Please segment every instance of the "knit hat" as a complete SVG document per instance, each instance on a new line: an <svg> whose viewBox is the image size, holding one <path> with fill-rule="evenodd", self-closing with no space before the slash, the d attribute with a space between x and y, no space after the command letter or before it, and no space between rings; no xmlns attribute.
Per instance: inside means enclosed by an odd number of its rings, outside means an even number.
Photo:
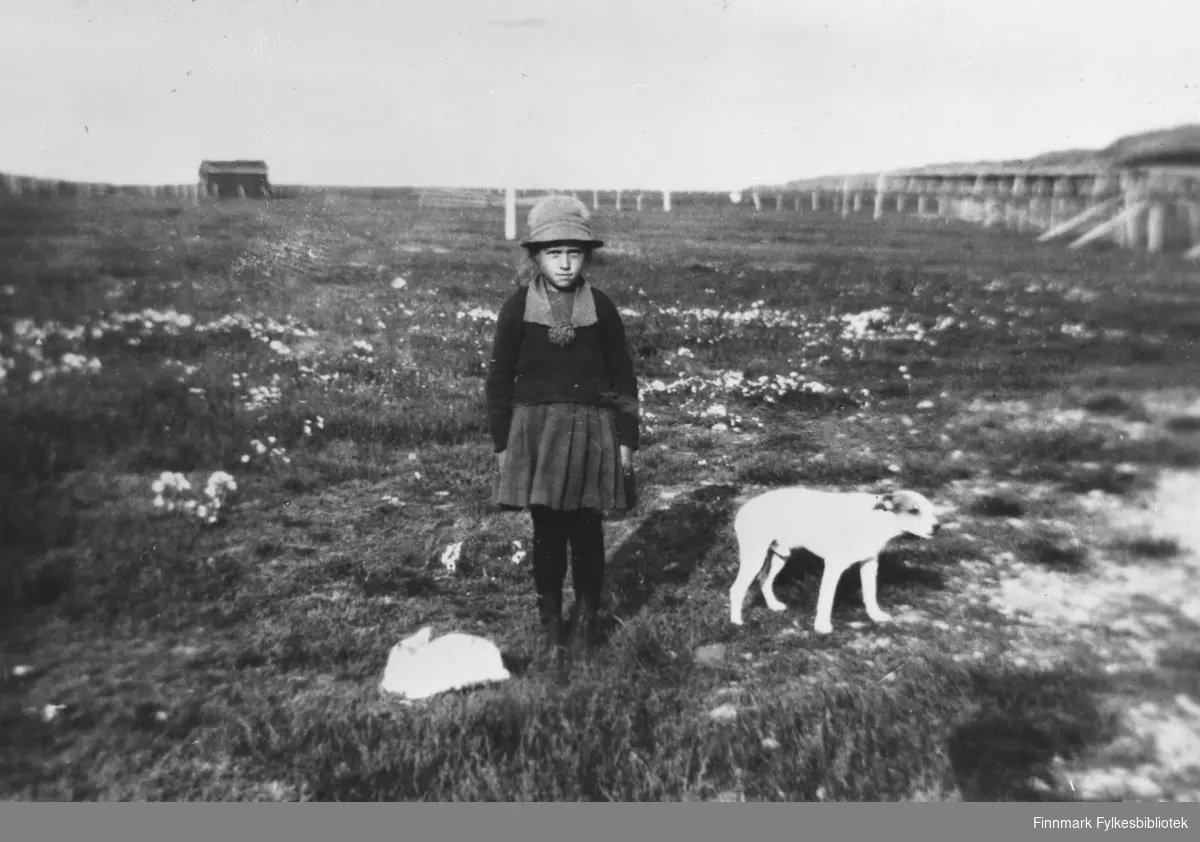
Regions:
<svg viewBox="0 0 1200 842"><path fill-rule="evenodd" d="M520 241L523 246L566 241L583 243L594 249L603 246L603 241L594 238L590 222L590 213L584 204L574 197L563 195L550 195L539 200L528 214L529 236Z"/></svg>

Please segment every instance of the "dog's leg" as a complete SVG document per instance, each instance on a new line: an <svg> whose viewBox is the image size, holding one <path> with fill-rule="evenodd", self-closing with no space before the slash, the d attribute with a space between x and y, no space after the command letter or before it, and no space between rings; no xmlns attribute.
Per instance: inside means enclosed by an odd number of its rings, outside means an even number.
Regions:
<svg viewBox="0 0 1200 842"><path fill-rule="evenodd" d="M815 615L814 629L816 633L824 635L832 632L832 611L834 598L839 581L845 572L852 564L839 559L825 559Z"/></svg>
<svg viewBox="0 0 1200 842"><path fill-rule="evenodd" d="M862 591L866 611L870 619L876 623L886 623L892 620L891 615L881 609L877 601L877 580L879 563L877 557L862 564L860 571Z"/></svg>
<svg viewBox="0 0 1200 842"><path fill-rule="evenodd" d="M744 602L750 587L760 571L770 546L759 541L741 540L739 548L739 571L730 590L730 620L735 625L742 625L743 619L742 615Z"/></svg>
<svg viewBox="0 0 1200 842"><path fill-rule="evenodd" d="M779 612L786 609L786 604L779 600L774 592L774 584L777 577L786 564L787 559L777 548L771 551L771 565L769 571L762 584L762 590L767 606L773 611Z"/></svg>

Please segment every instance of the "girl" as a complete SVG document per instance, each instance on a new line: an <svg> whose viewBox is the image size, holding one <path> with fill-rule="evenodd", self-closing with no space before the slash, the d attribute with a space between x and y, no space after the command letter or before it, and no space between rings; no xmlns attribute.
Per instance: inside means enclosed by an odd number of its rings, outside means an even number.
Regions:
<svg viewBox="0 0 1200 842"><path fill-rule="evenodd" d="M528 213L529 236L520 242L527 253L516 290L499 310L486 388L490 430L497 459L492 500L502 508L530 510L533 530L532 565L542 637L541 656L561 662L568 641L573 656L582 654L599 602L606 561L600 512L632 508L632 454L639 444L638 387L621 317L611 299L583 278L593 251L604 244L593 236L588 209L574 197L555 195L542 198ZM576 600L565 628L561 608L569 545Z"/></svg>

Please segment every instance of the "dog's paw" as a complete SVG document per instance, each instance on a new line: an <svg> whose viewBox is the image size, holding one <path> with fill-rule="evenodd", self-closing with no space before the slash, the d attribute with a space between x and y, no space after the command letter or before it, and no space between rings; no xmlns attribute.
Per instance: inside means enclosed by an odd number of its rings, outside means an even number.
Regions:
<svg viewBox="0 0 1200 842"><path fill-rule="evenodd" d="M787 610L787 605L779 600L775 600L774 602L769 601L766 603L769 609L775 612L781 612Z"/></svg>
<svg viewBox="0 0 1200 842"><path fill-rule="evenodd" d="M820 635L827 635L832 633L833 629L831 621L817 621L814 625L814 632Z"/></svg>
<svg viewBox="0 0 1200 842"><path fill-rule="evenodd" d="M875 623L880 624L884 624L893 622L893 618L891 614L883 611L878 611L874 612L868 612L869 618Z"/></svg>

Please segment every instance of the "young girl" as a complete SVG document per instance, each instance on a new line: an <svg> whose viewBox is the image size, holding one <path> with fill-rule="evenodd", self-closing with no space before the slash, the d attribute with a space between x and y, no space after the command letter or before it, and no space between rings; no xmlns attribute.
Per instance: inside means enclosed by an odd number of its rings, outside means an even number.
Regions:
<svg viewBox="0 0 1200 842"><path fill-rule="evenodd" d="M639 435L638 387L621 317L612 300L582 276L594 250L604 244L593 236L589 214L583 203L569 196L555 195L542 198L528 213L529 236L521 241L528 260L518 277L518 289L503 305L498 316L486 389L490 429L497 460L492 499L500 507L530 510L533 530L532 563L542 635L542 655L561 661L566 630L573 656L582 653L598 605L604 576L605 556L601 511L632 508L625 483ZM569 545L576 600L565 628L561 611Z"/></svg>

